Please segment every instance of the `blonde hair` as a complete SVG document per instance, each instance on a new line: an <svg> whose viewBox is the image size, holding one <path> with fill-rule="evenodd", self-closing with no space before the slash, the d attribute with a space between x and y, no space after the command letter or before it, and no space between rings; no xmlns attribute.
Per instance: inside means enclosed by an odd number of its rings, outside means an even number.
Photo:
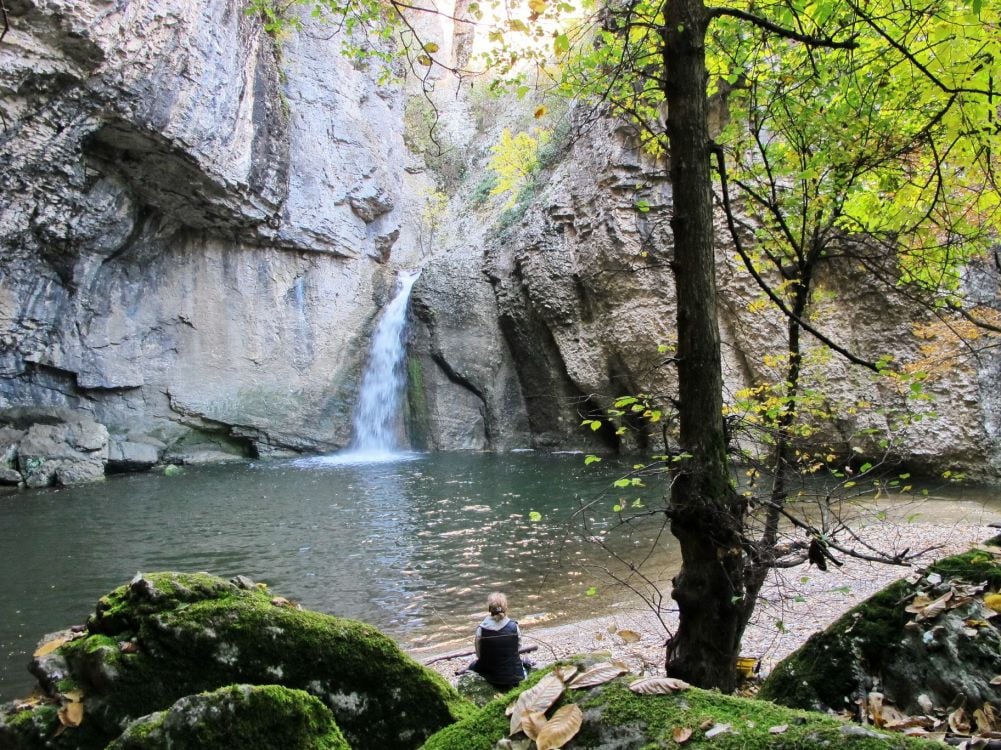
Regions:
<svg viewBox="0 0 1001 750"><path fill-rule="evenodd" d="M487 599L487 608L492 618L499 621L505 617L508 604L506 596L503 593L495 592L489 595Z"/></svg>

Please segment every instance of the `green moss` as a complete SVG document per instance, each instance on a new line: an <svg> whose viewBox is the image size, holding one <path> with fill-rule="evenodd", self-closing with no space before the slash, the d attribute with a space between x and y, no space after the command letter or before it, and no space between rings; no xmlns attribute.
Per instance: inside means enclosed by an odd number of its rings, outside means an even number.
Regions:
<svg viewBox="0 0 1001 750"><path fill-rule="evenodd" d="M349 746L338 728L330 711L316 698L303 691L272 685L260 686L234 685L203 694L182 698L169 709L138 720L128 727L120 738L108 745L108 750L200 750L204 748L238 747L244 750L271 750L282 746L301 750L349 750Z"/></svg>
<svg viewBox="0 0 1001 750"><path fill-rule="evenodd" d="M764 683L759 694L761 698L788 706L802 708L853 709L857 694L871 674L889 679L893 663L905 663L912 660L905 655L904 625L913 618L905 609L918 588L905 580L898 580L846 613L823 632L815 634L799 649L780 663ZM986 553L976 550L942 559L929 567L929 573L938 573L945 580L972 583L987 582L992 589L1001 586L1001 567Z"/></svg>
<svg viewBox="0 0 1001 750"><path fill-rule="evenodd" d="M672 733L676 727L693 729L692 738L685 744L686 748L712 748L716 750L734 750L748 748L804 749L828 746L875 750L879 748L930 748L938 745L897 735L866 732L824 714L793 710L760 700L750 700L693 688L673 695L641 696L628 689L629 678L621 678L593 689L566 692L554 708L576 702L584 712L584 723L576 738L565 746L568 750L575 748L612 747L628 749L673 747ZM509 722L504 709L522 689L518 689L486 706L470 719L444 729L429 739L423 750L493 750L497 741L508 734ZM708 739L703 728L727 723L732 730ZM781 733L773 734L768 729L782 726L787 727ZM524 690L538 679L541 673L526 684Z"/></svg>
<svg viewBox="0 0 1001 750"><path fill-rule="evenodd" d="M326 704L355 749L417 747L429 734L467 715L471 707L440 676L404 655L392 640L365 624L286 606L261 589L246 590L207 574L151 573L103 597L88 624L88 635L64 645L60 651L84 694L87 720L80 729L67 730L68 746L101 747L120 733L120 727L137 717L163 710L182 697L236 683L259 685L276 684L308 691ZM135 653L123 653L118 645L122 640L136 644ZM101 737L100 743L81 740L85 734Z"/></svg>

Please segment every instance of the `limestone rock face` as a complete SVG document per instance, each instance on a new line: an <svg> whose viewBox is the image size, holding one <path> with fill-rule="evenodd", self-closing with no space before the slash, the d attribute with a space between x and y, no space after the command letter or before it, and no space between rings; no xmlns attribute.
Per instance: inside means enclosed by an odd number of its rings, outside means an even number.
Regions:
<svg viewBox="0 0 1001 750"><path fill-rule="evenodd" d="M326 34L297 33L280 48L239 2L178 0L129 2L29 0L8 5L11 29L0 46L0 110L5 124L0 139L0 192L0 406L45 405L78 408L109 427L113 434L142 433L171 446L192 433L225 443L229 453L269 455L295 450L327 450L345 443L367 331L393 277L385 266L400 236L407 242L400 175L391 167L404 161L400 92L382 88L339 54L341 40Z"/></svg>
<svg viewBox="0 0 1001 750"><path fill-rule="evenodd" d="M404 655L392 640L366 624L302 610L284 598L276 597L242 577L229 582L206 574L160 573L139 576L102 599L82 632L62 635L73 639L37 657L31 667L47 699L19 712L9 705L0 714L0 747L104 748L132 722L154 712L167 711L162 717L143 721L147 730L162 726L158 741L165 747L187 731L186 720L198 706L222 712L226 691L211 697L180 699L231 685L277 685L308 693L319 701L300 701L294 712L305 713L326 732L332 724L323 713L330 712L351 748L378 750L385 747L416 748L432 733L464 716L470 706L438 675ZM77 727L60 728L57 710L68 694L81 704L86 720ZM231 710L247 719L254 703L266 703L276 697L271 690L262 696L236 695ZM143 732L137 725L120 741L123 748L132 747ZM205 731L218 732L226 728L209 726Z"/></svg>

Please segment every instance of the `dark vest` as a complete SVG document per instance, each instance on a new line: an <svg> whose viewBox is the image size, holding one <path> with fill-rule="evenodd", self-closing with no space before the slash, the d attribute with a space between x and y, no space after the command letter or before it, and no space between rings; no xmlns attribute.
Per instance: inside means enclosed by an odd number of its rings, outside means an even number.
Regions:
<svg viewBox="0 0 1001 750"><path fill-rule="evenodd" d="M517 623L512 620L499 630L482 629L480 639L480 653L476 665L476 671L492 684L500 686L512 686L521 682L525 675L523 665L519 654Z"/></svg>

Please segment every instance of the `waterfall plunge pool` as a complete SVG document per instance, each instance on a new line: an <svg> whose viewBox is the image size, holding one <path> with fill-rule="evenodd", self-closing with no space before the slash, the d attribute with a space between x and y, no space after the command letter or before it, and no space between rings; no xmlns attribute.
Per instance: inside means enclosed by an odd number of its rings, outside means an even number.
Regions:
<svg viewBox="0 0 1001 750"><path fill-rule="evenodd" d="M275 593L299 601L306 608L370 622L409 648L468 638L482 616L484 596L494 589L509 593L513 615L522 622L567 622L616 611L616 606L642 607L624 588L611 586L601 569L615 565L608 552L584 537L606 532L615 521L611 509L621 495L609 485L629 467L611 460L585 467L581 455L526 454L408 454L393 462L351 463L344 457L187 468L179 476L127 475L93 485L0 495L0 549L4 570L0 582L0 702L28 693L34 681L27 671L32 652L43 635L84 621L102 595L129 580L138 571L205 571L227 578L240 574L268 583ZM998 521L1001 502L974 488L951 488L953 499L961 489L964 500L931 499L906 512L954 520L976 514ZM662 531L661 515L608 533L607 540L618 553L645 552ZM652 579L666 583L678 568L677 544L665 533L642 569ZM650 507L663 495L664 486L650 485L644 495ZM590 503L587 531L579 523L581 505Z"/></svg>

